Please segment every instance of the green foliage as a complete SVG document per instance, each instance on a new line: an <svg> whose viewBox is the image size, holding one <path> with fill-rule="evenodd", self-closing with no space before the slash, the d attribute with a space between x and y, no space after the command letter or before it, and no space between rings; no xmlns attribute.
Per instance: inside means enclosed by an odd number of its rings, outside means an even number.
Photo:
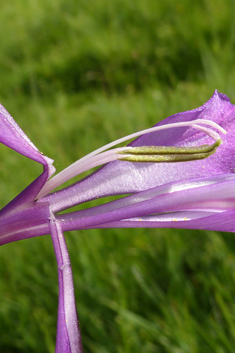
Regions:
<svg viewBox="0 0 235 353"><path fill-rule="evenodd" d="M1 74L0 91L3 96L6 92L47 95L59 88L69 93L85 91L95 88L110 92L132 89L139 90L156 82L174 87L179 81L192 79L197 81L206 77L210 80L217 70L218 80L232 69L235 51L234 44L234 6L232 0L200 1L195 2L170 0L163 2L152 0L138 0L134 1L118 0L109 1L63 0L50 1L42 0L14 0L10 2L2 1L0 6L1 14L0 30L1 54L0 62L3 69Z"/></svg>
<svg viewBox="0 0 235 353"><path fill-rule="evenodd" d="M0 2L0 89L1 101L39 149L52 158L58 171L90 151L121 136L148 127L176 112L195 108L207 100L216 88L235 99L234 45L235 37L234 4L232 0L165 1L147 0L100 0L92 1L78 0L13 0L9 3L5 0ZM235 280L234 276L235 258L235 242L233 234L220 234L212 232L169 230L124 230L75 231L66 236L73 266L77 304L84 342L85 352L98 353L144 352L149 353L233 353L235 344ZM50 237L46 236L0 247L0 351L9 353L24 352L53 352L56 332L57 294L58 296L56 265ZM41 172L38 166L0 145L1 180L0 185L0 207L7 203Z"/></svg>

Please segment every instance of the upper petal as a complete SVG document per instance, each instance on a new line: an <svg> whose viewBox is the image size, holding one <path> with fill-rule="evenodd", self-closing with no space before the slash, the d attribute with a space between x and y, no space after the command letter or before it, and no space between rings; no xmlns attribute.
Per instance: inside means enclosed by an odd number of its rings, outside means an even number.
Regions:
<svg viewBox="0 0 235 353"><path fill-rule="evenodd" d="M47 167L50 177L55 170L52 164L53 161L49 158L43 155L30 140L27 136L14 120L4 107L0 103L0 143L5 145L19 153L37 162L42 164L46 169Z"/></svg>
<svg viewBox="0 0 235 353"><path fill-rule="evenodd" d="M158 125L187 121L191 121L197 119L206 119L214 121L221 126L227 131L227 135L223 139L223 144L220 146L215 154L204 160L187 162L171 163L134 163L122 161L111 162L101 168L96 172L79 182L69 187L49 196L48 199L54 212L59 211L88 200L110 195L126 194L138 192L171 182L187 179L211 175L212 176L225 173L234 173L235 169L235 106L231 104L228 97L215 91L211 99L202 106L196 109L176 114L162 121ZM210 137L199 131L191 127L182 127L180 128L165 130L147 134L138 138L131 143L132 146L144 146L148 145L163 146L193 146L211 143Z"/></svg>
<svg viewBox="0 0 235 353"><path fill-rule="evenodd" d="M42 187L51 175L54 173L55 169L52 164L53 160L43 155L34 145L27 136L1 104L0 105L0 143L5 145L19 153L43 165L44 170L42 174L32 183L24 190L14 199L5 206L0 212L0 217L1 217L14 211L20 212L22 209L27 207L34 202L35 198Z"/></svg>

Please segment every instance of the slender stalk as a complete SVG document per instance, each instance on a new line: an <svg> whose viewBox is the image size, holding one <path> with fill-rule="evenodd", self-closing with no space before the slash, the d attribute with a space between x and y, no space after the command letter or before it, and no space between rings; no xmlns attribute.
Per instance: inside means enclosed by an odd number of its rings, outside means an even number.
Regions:
<svg viewBox="0 0 235 353"><path fill-rule="evenodd" d="M56 256L58 270L59 292L58 314L57 329L57 333L55 353L83 353L81 335L77 315L74 291L73 278L70 260L65 240L61 227L60 221L56 220L53 214L52 215L49 224L52 240Z"/></svg>

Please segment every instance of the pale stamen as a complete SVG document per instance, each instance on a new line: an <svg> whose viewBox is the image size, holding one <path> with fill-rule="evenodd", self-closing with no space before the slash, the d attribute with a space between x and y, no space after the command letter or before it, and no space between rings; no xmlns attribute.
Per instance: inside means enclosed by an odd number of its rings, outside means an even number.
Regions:
<svg viewBox="0 0 235 353"><path fill-rule="evenodd" d="M168 124L168 125L157 126L131 134L110 143L94 151L72 164L68 167L46 182L36 198L40 199L59 186L70 179L90 169L118 159L137 162L176 162L190 160L194 160L206 158L213 153L221 142L219 134L212 130L198 125L199 124L208 125L213 127L225 135L226 131L220 126L212 121L202 119L198 119L193 121ZM191 126L204 132L217 142L212 145L207 145L194 147L162 147L154 146L130 147L132 146L118 148L107 151L106 150L119 144L131 139L145 134L171 128L184 127ZM164 148L169 148L168 158L162 156ZM146 148L154 150L154 151L146 153ZM132 151L136 150L135 155L133 158ZM187 155L191 156L189 158L185 157ZM125 156L119 155L125 153Z"/></svg>

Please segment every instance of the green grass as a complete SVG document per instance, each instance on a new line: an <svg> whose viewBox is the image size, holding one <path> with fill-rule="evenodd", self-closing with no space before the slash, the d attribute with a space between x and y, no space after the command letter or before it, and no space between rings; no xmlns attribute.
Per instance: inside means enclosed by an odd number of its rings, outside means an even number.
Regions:
<svg viewBox="0 0 235 353"><path fill-rule="evenodd" d="M0 2L0 97L3 104L39 149L54 160L58 172L77 159L106 143L132 132L149 127L173 113L194 108L208 100L215 88L227 94L235 103L235 37L234 4L232 0L165 1L147 0L80 1L70 0L14 0ZM66 237L73 267L77 305L86 353L202 353L234 353L235 337L235 235L211 232L155 229L114 230L91 230L67 233ZM0 351L5 353L26 352L53 352L55 343L58 289L56 264L50 236L4 245L0 250ZM0 145L1 180L0 185L0 207L4 206L41 172L38 166Z"/></svg>

